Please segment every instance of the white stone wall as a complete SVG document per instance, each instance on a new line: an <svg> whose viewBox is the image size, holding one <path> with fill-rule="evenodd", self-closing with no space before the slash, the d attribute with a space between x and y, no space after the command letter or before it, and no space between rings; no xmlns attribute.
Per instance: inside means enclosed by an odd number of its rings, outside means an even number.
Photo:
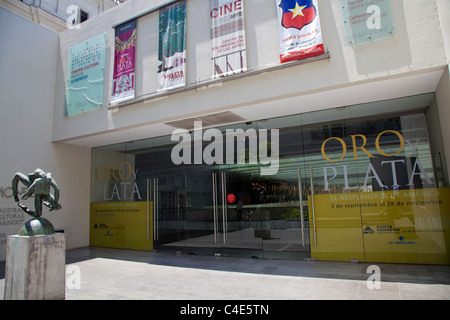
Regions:
<svg viewBox="0 0 450 320"><path fill-rule="evenodd" d="M204 87L133 104L117 110L108 110L111 92L114 32L113 26L166 2L162 0L131 0L84 23L79 30L69 30L61 34L61 52L64 74L67 66L68 49L79 42L106 31L108 47L105 83L104 107L100 110L75 117L64 117L62 105L55 109L53 141L69 141L79 144L93 146L154 136L171 133L162 124L169 121L202 114L209 114L227 110L236 111L249 121L290 114L425 93L434 92L447 65L447 57L436 2L427 0L392 1L397 31L394 38L356 47L348 46L344 39L343 23L338 0L320 1L319 5L324 43L331 59L309 63ZM245 1L245 16L249 71L279 65L278 36L276 4L271 0ZM193 85L211 78L211 69L209 0L187 0L187 85ZM158 38L158 10L138 19L136 96L141 97L156 93Z"/></svg>
<svg viewBox="0 0 450 320"><path fill-rule="evenodd" d="M339 107L349 105L436 92L436 98L432 113L433 119L439 119L442 130L439 148L446 156L445 161L450 167L450 148L448 126L450 121L449 26L448 0L392 0L397 32L394 38L356 47L348 46L344 40L343 24L338 0L319 1L324 43L330 58L208 85L211 75L210 22L209 18L210 0L187 0L187 84L196 88L174 94L160 95L153 99L145 99L118 109L109 109L113 60L114 26L166 2L166 0L130 0L86 21L78 29L68 30L58 35L5 9L0 8L0 28L4 30L2 42L7 45L0 47L0 141L2 151L0 177L0 260L4 260L6 236L19 231L22 216L11 196L10 185L13 174L17 171L28 173L39 167L52 173L60 186L62 210L45 215L57 229L66 232L68 248L85 246L89 244L90 147L168 134L174 130L164 122L229 110L249 121ZM65 83L69 48L102 32L107 32L107 51L104 90L104 103L101 109L71 117L64 117ZM245 0L245 16L249 71L279 66L277 14L275 2L271 0ZM158 12L156 11L138 19L137 78L136 97L152 96L157 90ZM206 85L194 87L199 82Z"/></svg>
<svg viewBox="0 0 450 320"><path fill-rule="evenodd" d="M12 196L11 181L15 172L29 173L39 168L52 173L61 190L60 202L63 209L49 213L45 208L43 217L52 222L56 230L63 230L67 238L67 249L89 245L89 216L90 152L89 148L52 143L52 126L55 94L57 86L58 61L60 61L58 50L58 35L28 20L0 7L0 29L9 31L3 34L3 39L8 45L0 48L0 137L1 155L0 184L0 261L4 261L6 252L6 236L17 233L22 225L31 218L19 209ZM32 198L26 202L33 204Z"/></svg>

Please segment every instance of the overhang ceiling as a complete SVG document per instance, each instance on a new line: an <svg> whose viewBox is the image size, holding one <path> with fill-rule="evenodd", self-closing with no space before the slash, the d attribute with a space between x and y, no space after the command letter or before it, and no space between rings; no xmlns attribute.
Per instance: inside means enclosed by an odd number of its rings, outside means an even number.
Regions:
<svg viewBox="0 0 450 320"><path fill-rule="evenodd" d="M105 146L117 143L169 135L173 132L174 128L191 129L193 121L203 121L203 127L222 126L227 123L231 124L261 120L316 111L329 110L330 114L342 110L345 106L359 105L360 114L355 114L351 116L367 116L377 114L395 112L403 112L429 106L434 95L423 95L435 92L441 78L443 71L437 70L429 72L371 81L367 81L334 88L327 88L323 90L267 101L259 101L245 106L233 107L226 111L207 113L200 115L191 115L187 114L185 118L171 119L157 123L112 130L99 134L86 136L64 141L66 143L89 147ZM133 108L132 104L124 108ZM320 117L315 121L321 121Z"/></svg>

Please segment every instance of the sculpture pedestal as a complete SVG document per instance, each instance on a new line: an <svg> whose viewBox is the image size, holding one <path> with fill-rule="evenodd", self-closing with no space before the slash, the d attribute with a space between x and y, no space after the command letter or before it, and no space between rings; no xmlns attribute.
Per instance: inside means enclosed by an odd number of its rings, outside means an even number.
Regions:
<svg viewBox="0 0 450 320"><path fill-rule="evenodd" d="M61 300L65 299L65 234L60 234L56 234L36 236L9 236L7 240L7 246L5 276L4 297L5 300Z"/></svg>

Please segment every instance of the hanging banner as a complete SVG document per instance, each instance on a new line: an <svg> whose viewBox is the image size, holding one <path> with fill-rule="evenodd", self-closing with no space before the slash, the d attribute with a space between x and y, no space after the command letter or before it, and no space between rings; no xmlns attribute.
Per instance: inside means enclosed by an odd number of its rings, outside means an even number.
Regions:
<svg viewBox="0 0 450 320"><path fill-rule="evenodd" d="M318 4L318 0L276 0L278 7L280 42L280 59L282 63L303 59L324 54L325 53L321 30Z"/></svg>
<svg viewBox="0 0 450 320"><path fill-rule="evenodd" d="M244 7L243 0L212 0L211 13L210 11L211 23L212 55L213 78L222 77L247 71L246 42L245 38Z"/></svg>
<svg viewBox="0 0 450 320"><path fill-rule="evenodd" d="M186 1L183 0L160 10L159 25L159 52L158 57L159 61L158 74L158 91L162 91L184 86L186 82L185 76L186 72L185 66L186 60Z"/></svg>
<svg viewBox="0 0 450 320"><path fill-rule="evenodd" d="M135 19L117 27L115 30L115 55L114 68L111 103L117 103L132 99L135 97L135 61L136 39L137 20Z"/></svg>
<svg viewBox="0 0 450 320"><path fill-rule="evenodd" d="M104 78L106 47L106 32L80 43L74 46L69 49L67 78L66 89L66 104L65 115L69 116L103 107Z"/></svg>

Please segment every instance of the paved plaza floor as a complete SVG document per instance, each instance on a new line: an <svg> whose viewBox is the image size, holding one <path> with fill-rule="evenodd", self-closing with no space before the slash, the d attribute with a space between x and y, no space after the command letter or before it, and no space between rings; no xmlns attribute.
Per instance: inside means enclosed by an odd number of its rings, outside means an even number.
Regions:
<svg viewBox="0 0 450 320"><path fill-rule="evenodd" d="M150 252L90 247L66 251L66 300L242 300L392 300L450 300L450 266L378 264L380 281L377 289L373 269L368 269L372 264L358 263L257 259L176 254L160 252ZM4 275L4 263L0 263L0 299L3 299Z"/></svg>

